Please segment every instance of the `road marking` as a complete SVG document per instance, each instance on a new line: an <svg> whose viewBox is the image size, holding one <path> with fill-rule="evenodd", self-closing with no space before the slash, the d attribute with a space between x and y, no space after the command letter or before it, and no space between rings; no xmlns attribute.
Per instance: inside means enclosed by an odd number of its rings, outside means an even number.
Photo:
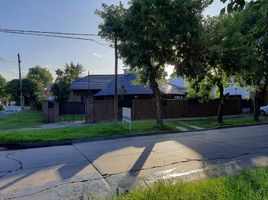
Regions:
<svg viewBox="0 0 268 200"><path fill-rule="evenodd" d="M176 128L181 131L188 131L190 130L184 127L178 126Z"/></svg>
<svg viewBox="0 0 268 200"><path fill-rule="evenodd" d="M204 128L198 126L186 124L188 127L198 130L203 130Z"/></svg>
<svg viewBox="0 0 268 200"><path fill-rule="evenodd" d="M180 177L187 176L194 174L195 174L206 171L207 169L208 171L208 167L205 168L197 169L184 172L178 173L171 173L177 169L175 168L171 169L159 172L158 172L153 175L155 177L151 177L147 180L150 182L154 182L158 180L162 180L174 178Z"/></svg>

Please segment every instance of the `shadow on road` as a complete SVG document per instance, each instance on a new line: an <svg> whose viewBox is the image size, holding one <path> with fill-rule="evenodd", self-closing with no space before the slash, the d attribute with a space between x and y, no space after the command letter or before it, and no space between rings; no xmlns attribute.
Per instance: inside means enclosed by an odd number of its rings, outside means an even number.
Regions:
<svg viewBox="0 0 268 200"><path fill-rule="evenodd" d="M36 149L34 155L30 149L19 151L12 151L14 159L7 162L16 162L17 159L23 164L22 169L12 171L1 176L1 172L6 173L0 168L0 192L7 192L15 190L21 190L28 181L34 180L34 177L40 178L44 177L43 184L41 179L37 182L41 185L49 184L44 175L49 166L59 166L56 170L58 178L62 181L67 181L73 178L89 165L93 165L98 172L104 177L116 182L115 186L127 189L132 187L141 171L149 170L160 171L172 166L178 169L176 173L180 177L179 172L183 173L196 168L200 169L221 164L231 163L228 167L219 169L213 168L205 173L209 176L229 174L233 171L246 167L260 166L265 161L267 166L268 154L268 142L267 126L252 127L225 129L210 131L202 131L194 133L158 135L154 136L144 136L83 143L74 144L74 147L70 146L53 147L55 149L51 152L52 147ZM29 162L37 165L35 169L24 168L24 162ZM0 162L4 161L1 157L10 152L1 152L0 154ZM66 148L72 149L66 152ZM116 178L110 178L116 175ZM80 151L73 153L72 151ZM0 163L0 167L4 165ZM39 176L40 173L44 173Z"/></svg>

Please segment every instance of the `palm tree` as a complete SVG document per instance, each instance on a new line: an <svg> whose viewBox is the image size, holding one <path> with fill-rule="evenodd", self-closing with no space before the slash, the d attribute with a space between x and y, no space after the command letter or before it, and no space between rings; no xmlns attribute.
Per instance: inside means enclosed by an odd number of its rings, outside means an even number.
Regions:
<svg viewBox="0 0 268 200"><path fill-rule="evenodd" d="M76 65L72 62L69 64L66 63L64 67L65 69L64 68L65 73L70 80L72 81L76 80L79 76L81 74L85 71L83 66L81 64L77 63Z"/></svg>

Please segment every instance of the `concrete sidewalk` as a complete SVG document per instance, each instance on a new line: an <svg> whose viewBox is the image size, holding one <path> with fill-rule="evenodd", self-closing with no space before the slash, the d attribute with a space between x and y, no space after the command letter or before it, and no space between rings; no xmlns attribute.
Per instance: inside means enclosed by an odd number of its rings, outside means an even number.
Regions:
<svg viewBox="0 0 268 200"><path fill-rule="evenodd" d="M33 199L39 200L64 199L77 199L81 196L91 196L102 199L110 196L114 194L116 190L123 192L130 188L153 182L160 179L180 178L189 179L203 178L212 175L219 175L230 174L247 167L264 166L268 166L268 125L256 126L215 130L173 134L145 136L78 143L72 145L11 151L4 151L0 152L0 199L20 199L24 200Z"/></svg>

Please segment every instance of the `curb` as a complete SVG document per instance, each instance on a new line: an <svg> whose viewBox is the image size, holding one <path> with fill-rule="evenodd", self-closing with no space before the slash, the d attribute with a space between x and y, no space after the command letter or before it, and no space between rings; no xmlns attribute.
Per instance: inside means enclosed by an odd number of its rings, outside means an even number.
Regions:
<svg viewBox="0 0 268 200"><path fill-rule="evenodd" d="M118 139L126 138L139 137L156 135L173 134L192 133L205 131L222 129L237 128L242 127L257 126L268 125L268 121L264 123L254 124L240 125L236 125L234 126L230 125L220 127L203 129L199 130L185 131L179 131L181 132L175 131L167 131L155 132L135 133L127 135L119 135L111 136L97 137L86 139L82 139L65 141L61 141L41 142L32 142L12 143L4 143L0 142L0 148L5 148L2 151L8 150L13 149L11 150L22 149L34 148L45 147L58 146L71 145L75 143L80 143L84 142L97 141L107 140Z"/></svg>

